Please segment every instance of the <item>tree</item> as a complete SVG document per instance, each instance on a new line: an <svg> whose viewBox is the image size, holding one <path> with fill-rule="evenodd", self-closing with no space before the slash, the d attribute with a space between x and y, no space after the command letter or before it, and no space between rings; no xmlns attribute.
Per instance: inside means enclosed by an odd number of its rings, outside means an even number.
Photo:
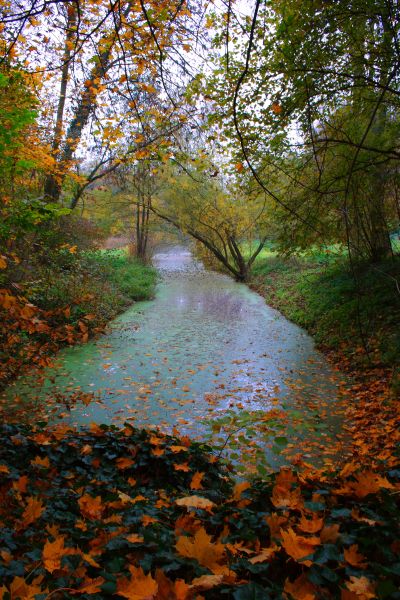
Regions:
<svg viewBox="0 0 400 600"><path fill-rule="evenodd" d="M220 27L215 42L218 52L218 65L205 88L206 97L214 101L213 121L218 123L225 139L235 140L234 156L248 167L259 187L297 221L299 228L308 229L313 242L317 233L323 243L325 213L330 212L339 219L338 240L346 240L352 255L376 261L390 254L389 227L397 225L398 219L392 200L397 192L398 150L399 112L399 18L395 3L385 0L341 2L317 5L313 2L263 2L255 0L252 17L241 18L231 7L213 27ZM318 200L318 219L307 210L307 196ZM297 201L302 198L302 207L288 201L288 196L297 184ZM282 173L281 183L271 182L268 178L272 168Z"/></svg>
<svg viewBox="0 0 400 600"><path fill-rule="evenodd" d="M250 200L231 184L229 189L220 182L213 166L204 155L200 159L192 161L190 166L166 166L161 174L162 182L151 209L155 214L189 235L202 245L221 265L239 281L247 281L252 264L265 244L267 238L264 215L264 201L258 196Z"/></svg>
<svg viewBox="0 0 400 600"><path fill-rule="evenodd" d="M156 145L182 124L186 118L179 99L182 72L188 67L182 53L190 51L190 31L196 10L190 12L186 4L176 0L141 2L134 4L125 0L115 0L109 4L100 0L84 2L77 2L11 4L2 8L2 19L5 24L3 60L12 55L25 62L31 73L44 73L45 83L41 92L42 120L51 131L52 150L56 165L44 182L44 194L53 201L59 201L63 188L71 175L77 184L70 202L74 208L87 185L116 169L118 165L141 157L148 146ZM100 160L90 171L77 177L74 171L83 154L88 152ZM143 135L143 124L150 113L157 122L157 131L154 139ZM148 95L162 95L164 100L156 107L154 103L147 103Z"/></svg>

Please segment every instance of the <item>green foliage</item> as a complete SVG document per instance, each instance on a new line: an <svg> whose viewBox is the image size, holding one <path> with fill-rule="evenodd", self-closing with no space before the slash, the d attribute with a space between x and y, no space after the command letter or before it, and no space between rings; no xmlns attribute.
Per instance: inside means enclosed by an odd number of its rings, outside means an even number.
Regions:
<svg viewBox="0 0 400 600"><path fill-rule="evenodd" d="M360 366L395 367L400 364L400 339L398 328L400 313L400 302L396 282L400 273L400 266L398 258L373 266L359 264L353 274L350 269L348 263L334 255L320 255L320 261L315 257L299 257L286 260L278 257L262 259L256 262L254 269L254 281L269 302L291 320L310 331L318 343L327 349L332 349L343 352L354 363Z"/></svg>

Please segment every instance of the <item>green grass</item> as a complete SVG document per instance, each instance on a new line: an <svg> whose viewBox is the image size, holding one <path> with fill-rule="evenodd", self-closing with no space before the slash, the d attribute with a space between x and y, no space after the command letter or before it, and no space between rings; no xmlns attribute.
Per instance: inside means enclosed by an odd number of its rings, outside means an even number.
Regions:
<svg viewBox="0 0 400 600"><path fill-rule="evenodd" d="M341 353L349 359L356 368L361 369L369 366L399 369L400 361L400 333L398 325L400 318L400 296L396 283L400 278L400 259L396 258L375 266L360 265L353 274L345 260L336 256L316 253L312 256L284 259L276 256L260 257L254 265L252 283L265 297L268 303L275 307L291 320L309 331L319 345L326 349Z"/></svg>
<svg viewBox="0 0 400 600"><path fill-rule="evenodd" d="M144 264L128 255L124 249L100 251L91 254L91 259L103 270L103 274L108 281L121 293L131 300L135 301L152 299L154 292L154 288L156 280L156 271L154 268Z"/></svg>

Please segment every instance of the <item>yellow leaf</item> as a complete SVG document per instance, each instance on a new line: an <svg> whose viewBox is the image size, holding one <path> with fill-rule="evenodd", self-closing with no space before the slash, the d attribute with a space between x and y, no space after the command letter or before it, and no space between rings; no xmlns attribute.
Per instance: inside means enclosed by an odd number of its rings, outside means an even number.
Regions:
<svg viewBox="0 0 400 600"><path fill-rule="evenodd" d="M0 255L0 269L6 269L7 267L7 262L6 257L5 257L2 255Z"/></svg>

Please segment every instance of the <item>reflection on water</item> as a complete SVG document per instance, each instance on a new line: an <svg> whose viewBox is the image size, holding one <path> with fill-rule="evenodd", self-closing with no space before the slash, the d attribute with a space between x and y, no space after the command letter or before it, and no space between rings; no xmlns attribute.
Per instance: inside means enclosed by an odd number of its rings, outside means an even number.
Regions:
<svg viewBox="0 0 400 600"><path fill-rule="evenodd" d="M335 375L323 357L314 348L312 338L267 305L261 297L227 276L207 271L181 246L154 255L154 263L162 274L155 300L136 304L113 322L107 334L90 343L61 351L58 369L52 369L44 383L37 384L31 379L18 382L14 389L21 395L46 394L52 397L58 392L95 392L98 401L85 406L71 406L65 418L79 424L93 421L118 423L129 420L136 425L157 426L168 429L177 424L183 431L202 436L209 427L209 420L222 416L227 409L239 406L242 410L268 410L277 405L297 406L300 399L318 411L329 427L334 425L334 419L330 419L330 404L335 400L337 384Z"/></svg>

